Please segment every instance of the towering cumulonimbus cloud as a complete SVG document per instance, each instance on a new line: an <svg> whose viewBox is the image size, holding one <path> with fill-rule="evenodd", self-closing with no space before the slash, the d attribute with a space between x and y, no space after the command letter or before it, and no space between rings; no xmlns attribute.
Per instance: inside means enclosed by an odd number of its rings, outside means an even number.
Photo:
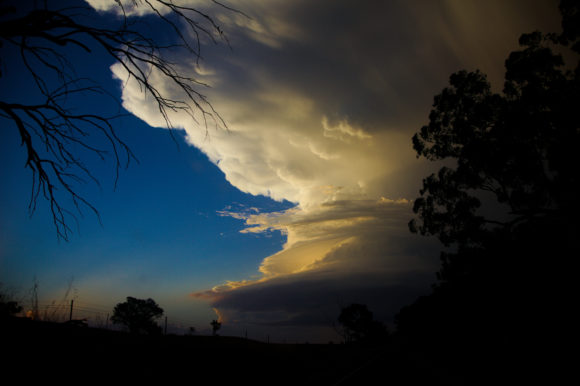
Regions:
<svg viewBox="0 0 580 386"><path fill-rule="evenodd" d="M204 91L225 122L228 129L205 128L187 114L169 112L172 124L186 131L188 143L202 150L221 170L227 180L241 191L295 203L291 210L269 213L223 211L219 214L245 220L247 234L280 230L288 239L280 252L264 258L255 278L229 282L193 295L208 300L226 323L287 326L328 326L337 314L337 300L371 303L378 315L387 321L403 305L428 289L438 265L438 255L433 242L408 233L407 223L412 217L412 202L430 166L416 159L409 138L426 122L433 96L445 86L449 75L460 69L482 69L499 88L504 57L516 47L520 33L536 29L551 30L557 29L557 7L545 2L533 1L358 2L334 1L269 1L247 0L235 5L250 17L215 6L210 11L228 34L232 48L204 44L201 65L183 57L178 62L181 70L212 86ZM119 64L112 67L112 72L123 84L123 106L152 126L166 126L153 100L128 78ZM174 99L183 97L153 71L150 81ZM111 0L89 0L96 9L106 11L116 4ZM183 2L203 7L205 3L191 0ZM130 14L143 14L131 7Z"/></svg>

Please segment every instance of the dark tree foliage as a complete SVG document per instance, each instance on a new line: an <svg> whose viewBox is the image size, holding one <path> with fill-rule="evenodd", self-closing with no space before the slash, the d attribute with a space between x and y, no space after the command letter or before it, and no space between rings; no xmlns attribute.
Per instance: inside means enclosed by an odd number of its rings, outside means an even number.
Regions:
<svg viewBox="0 0 580 386"><path fill-rule="evenodd" d="M210 16L199 9L181 5L170 0L139 0L117 1L119 13L99 14L80 0L75 6L63 6L61 1L14 1L2 0L0 6L0 80L21 76L23 81L32 83L34 90L24 101L4 89L0 101L0 123L4 130L17 130L26 156L25 168L33 174L29 209L31 216L35 211L38 199L43 198L48 201L58 238L67 240L71 231L69 221L86 209L99 216L97 209L79 193L78 184L90 179L98 185L99 181L86 163L88 158L114 159L117 182L119 170L137 159L118 133L114 123L118 113L105 116L86 105L81 108L75 102L79 98L112 95L112 90L108 90L80 73L84 62L90 62L97 55L121 65L127 73L127 80L137 82L143 92L153 98L168 127L172 128L169 112L181 111L190 115L207 129L208 123L221 127L225 124L201 91L206 85L189 75L183 73L177 64L171 61L171 56L181 51L190 56L195 64L201 59L201 39L212 42L227 41L221 29ZM182 99L172 99L150 80L150 73L160 74L168 86L180 91ZM133 17L129 10L139 7L157 19L162 29L149 28L147 17ZM64 200L71 200L73 208L66 207Z"/></svg>
<svg viewBox="0 0 580 386"><path fill-rule="evenodd" d="M483 73L462 71L450 76L450 86L435 97L429 121L412 139L418 156L434 161L443 161L447 166L423 180L421 195L413 204L417 218L409 223L412 232L436 236L447 249L441 255L442 264L433 293L402 309L397 318L399 331L422 341L446 347L451 351L482 354L485 348L495 347L493 361L502 358L508 363L511 355L533 355L541 345L553 339L566 315L571 287L572 262L578 254L579 176L576 155L580 146L580 130L579 1L562 1L560 6L563 32L559 34L534 32L522 35L519 42L522 48L510 54L505 63L505 81L502 93L495 93Z"/></svg>
<svg viewBox="0 0 580 386"><path fill-rule="evenodd" d="M22 306L19 305L17 301L13 300L9 295L3 292L0 287L0 318L6 318L4 317L14 316L18 314L22 311Z"/></svg>
<svg viewBox="0 0 580 386"><path fill-rule="evenodd" d="M381 322L374 320L372 311L368 310L367 305L354 303L342 309L337 321L342 325L343 336L346 343L376 343L382 341L387 335L387 329Z"/></svg>
<svg viewBox="0 0 580 386"><path fill-rule="evenodd" d="M114 324L123 324L132 333L157 334L161 334L161 327L154 321L163 315L164 311L153 299L139 299L128 296L126 302L120 303L115 306L111 320Z"/></svg>
<svg viewBox="0 0 580 386"><path fill-rule="evenodd" d="M213 321L209 324L212 326L212 334L213 336L217 336L217 332L221 327L221 323L217 320L211 320Z"/></svg>

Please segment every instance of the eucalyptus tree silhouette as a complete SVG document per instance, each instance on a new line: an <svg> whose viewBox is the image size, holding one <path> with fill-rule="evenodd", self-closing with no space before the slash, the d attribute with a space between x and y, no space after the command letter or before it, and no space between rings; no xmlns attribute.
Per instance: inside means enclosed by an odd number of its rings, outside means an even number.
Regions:
<svg viewBox="0 0 580 386"><path fill-rule="evenodd" d="M575 155L580 147L580 43L580 6L578 1L565 0L560 3L562 33L533 32L520 36L521 49L510 54L505 63L505 81L502 93L495 93L483 73L461 71L450 76L450 85L435 97L429 121L412 139L418 157L443 162L447 165L423 180L423 187L413 209L418 216L409 223L411 232L436 236L446 248L441 254L442 263L433 293L402 309L397 318L398 330L423 341L445 346L451 350L482 351L508 342L509 350L497 350L496 358L505 355L506 363L513 359L514 349L527 358L539 350L527 350L542 340L548 341L566 318L571 292L572 256L578 256L580 203L577 197L579 177Z"/></svg>
<svg viewBox="0 0 580 386"><path fill-rule="evenodd" d="M339 323L343 326L343 336L346 343L376 343L382 341L387 335L387 329L381 322L374 320L373 313L363 304L354 303L342 309L338 318Z"/></svg>
<svg viewBox="0 0 580 386"><path fill-rule="evenodd" d="M212 326L212 334L213 336L217 336L217 332L221 327L221 322L220 322L217 320L211 320L213 321L209 324Z"/></svg>
<svg viewBox="0 0 580 386"><path fill-rule="evenodd" d="M131 297L127 297L125 302L117 304L114 309L111 321L116 324L123 324L132 333L161 334L161 327L154 321L163 315L164 311L153 299L139 299Z"/></svg>
<svg viewBox="0 0 580 386"><path fill-rule="evenodd" d="M17 302L19 301L14 300L12 295L7 292L2 288L2 284L0 282L0 319L10 316L14 316L22 312L22 306Z"/></svg>

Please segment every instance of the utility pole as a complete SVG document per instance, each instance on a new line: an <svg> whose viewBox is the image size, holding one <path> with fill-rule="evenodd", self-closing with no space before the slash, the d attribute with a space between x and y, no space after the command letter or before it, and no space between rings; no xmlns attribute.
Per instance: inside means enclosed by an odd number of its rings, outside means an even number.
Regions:
<svg viewBox="0 0 580 386"><path fill-rule="evenodd" d="M167 316L165 316L165 322L164 331L164 335L167 335Z"/></svg>
<svg viewBox="0 0 580 386"><path fill-rule="evenodd" d="M37 296L38 290L38 283L36 277L34 277L34 283L32 295L32 318L33 320L37 320L39 319L38 298L38 294Z"/></svg>
<svg viewBox="0 0 580 386"><path fill-rule="evenodd" d="M72 321L73 309L73 307L74 299L71 299L70 310L69 321Z"/></svg>

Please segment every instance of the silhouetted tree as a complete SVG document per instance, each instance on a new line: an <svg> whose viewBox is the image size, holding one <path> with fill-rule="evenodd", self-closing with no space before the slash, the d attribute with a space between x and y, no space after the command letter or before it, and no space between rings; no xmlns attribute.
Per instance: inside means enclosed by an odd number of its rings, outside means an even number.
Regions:
<svg viewBox="0 0 580 386"><path fill-rule="evenodd" d="M216 320L211 320L213 321L209 324L212 326L212 335L216 336L217 335L217 331L221 328L221 324L220 322Z"/></svg>
<svg viewBox="0 0 580 386"><path fill-rule="evenodd" d="M366 343L377 342L385 338L387 334L387 328L380 322L373 319L373 313L363 304L354 304L342 308L338 320L342 327L343 336L346 343Z"/></svg>
<svg viewBox="0 0 580 386"><path fill-rule="evenodd" d="M563 316L566 295L572 292L566 276L571 269L571 256L578 256L579 175L574 155L580 147L580 89L579 42L579 1L560 1L563 32L546 34L535 32L520 37L521 50L511 53L505 63L506 70L503 93L495 93L483 73L461 71L450 76L450 86L435 97L429 121L412 139L417 155L433 161L443 161L447 166L423 180L421 195L413 205L418 217L409 223L412 232L436 236L447 249L441 256L442 264L433 293L402 309L397 318L399 331L439 345L473 351L508 341L521 352L549 336L532 327L539 324L547 329ZM508 352L498 349L497 357Z"/></svg>
<svg viewBox="0 0 580 386"><path fill-rule="evenodd" d="M0 318L5 317L18 315L22 310L22 306L19 305L17 301L12 298L13 297L3 291L0 284Z"/></svg>
<svg viewBox="0 0 580 386"><path fill-rule="evenodd" d="M128 296L126 302L119 303L115 306L111 320L114 324L121 324L127 327L130 332L134 333L161 334L161 327L154 321L163 315L164 311L153 299L139 299Z"/></svg>
<svg viewBox="0 0 580 386"><path fill-rule="evenodd" d="M168 112L183 111L207 127L210 122L218 126L225 124L200 90L207 86L188 74L184 74L178 65L170 60L168 56L183 51L192 58L191 63L197 63L201 57L201 40L212 42L227 41L221 29L210 15L203 13L201 9L179 4L169 0L130 0L117 2L117 9L104 15L83 4L67 8L57 1L20 2L14 1L0 3L0 79L19 78L22 84L31 83L35 91L23 98L18 98L18 93L8 93L5 88L0 101L0 117L3 126L17 130L27 156L25 167L32 172L32 191L29 207L30 214L35 213L38 197L48 200L58 238L67 240L71 231L68 219L77 217L61 203L68 196L77 212L86 207L99 217L98 210L79 194L76 184L88 179L100 183L85 163L87 159L113 156L116 172L115 184L120 169L136 159L129 147L117 134L113 122L118 115L104 116L87 106L80 108L77 102L80 96L111 95L102 86L77 73L83 67L72 59L79 56L84 62L91 61L91 55L99 55L121 65L127 73L126 81L135 81L144 93L153 97L168 127L173 128ZM174 99L149 78L152 73L165 79L164 85L180 91L182 99ZM160 21L160 29L150 29L147 19L136 14L148 13ZM232 9L214 1L227 11Z"/></svg>

